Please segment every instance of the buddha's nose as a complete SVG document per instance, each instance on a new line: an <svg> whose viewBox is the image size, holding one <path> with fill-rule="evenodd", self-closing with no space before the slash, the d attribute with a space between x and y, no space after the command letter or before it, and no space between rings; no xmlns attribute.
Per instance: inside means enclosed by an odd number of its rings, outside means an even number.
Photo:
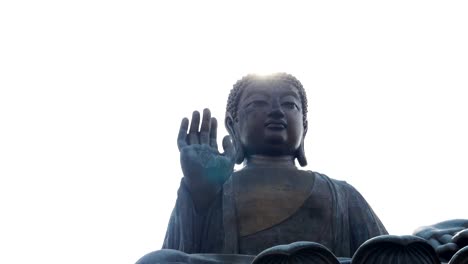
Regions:
<svg viewBox="0 0 468 264"><path fill-rule="evenodd" d="M282 108L281 107L281 103L277 101L275 101L272 103L272 107L270 112L269 115L272 118L283 118L285 115Z"/></svg>

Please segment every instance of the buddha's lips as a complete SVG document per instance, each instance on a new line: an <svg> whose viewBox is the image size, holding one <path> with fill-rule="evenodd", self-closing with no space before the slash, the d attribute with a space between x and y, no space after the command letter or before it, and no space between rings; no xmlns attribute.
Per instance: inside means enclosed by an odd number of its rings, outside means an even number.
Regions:
<svg viewBox="0 0 468 264"><path fill-rule="evenodd" d="M265 127L270 128L276 129L280 129L287 128L287 126L286 122L282 121L278 121L274 120L276 121L269 121L265 122Z"/></svg>

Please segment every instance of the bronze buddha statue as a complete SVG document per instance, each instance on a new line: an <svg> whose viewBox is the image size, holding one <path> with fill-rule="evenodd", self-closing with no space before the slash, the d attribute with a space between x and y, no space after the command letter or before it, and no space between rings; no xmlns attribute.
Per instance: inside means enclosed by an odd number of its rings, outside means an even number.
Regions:
<svg viewBox="0 0 468 264"><path fill-rule="evenodd" d="M176 258L188 253L199 258L201 254L224 254L230 258L238 257L238 263L248 263L261 252L278 245L290 244L299 241L311 241L323 246L346 263L364 242L374 237L388 234L384 226L360 193L348 183L332 179L323 174L299 169L295 162L304 167L307 163L304 148L304 139L308 130L306 93L301 83L291 75L282 73L267 76L247 75L236 83L229 96L224 123L229 133L223 140L223 154L217 150L217 121L206 108L201 118L199 112L193 111L191 123L186 117L182 120L178 140L183 175L176 204L170 219L163 246L164 250L142 258L139 263L150 263L159 258ZM436 248L452 242L445 235L444 242L437 245L428 227L418 233L427 240L433 239L432 245ZM460 219L456 226L460 232L468 222ZM241 169L234 171L234 163L243 165ZM205 263L211 263L208 256Z"/></svg>

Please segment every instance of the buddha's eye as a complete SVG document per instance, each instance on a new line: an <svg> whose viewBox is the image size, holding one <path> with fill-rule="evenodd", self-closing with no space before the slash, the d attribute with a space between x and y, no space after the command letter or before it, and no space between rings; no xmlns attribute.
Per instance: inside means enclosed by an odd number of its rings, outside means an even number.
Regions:
<svg viewBox="0 0 468 264"><path fill-rule="evenodd" d="M245 106L248 107L263 107L269 104L265 101L261 100L255 100L253 101L252 101Z"/></svg>
<svg viewBox="0 0 468 264"><path fill-rule="evenodd" d="M297 105L293 102L283 102L281 105L286 108L289 109L299 109Z"/></svg>

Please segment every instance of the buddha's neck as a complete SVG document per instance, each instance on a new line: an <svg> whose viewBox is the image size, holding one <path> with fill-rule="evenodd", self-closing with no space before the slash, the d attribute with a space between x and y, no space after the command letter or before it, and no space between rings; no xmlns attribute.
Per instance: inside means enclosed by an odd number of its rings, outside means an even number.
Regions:
<svg viewBox="0 0 468 264"><path fill-rule="evenodd" d="M292 156L275 156L255 155L250 155L246 160L245 168L266 167L278 168L282 168L297 169L296 165L295 167L294 159L296 159Z"/></svg>

